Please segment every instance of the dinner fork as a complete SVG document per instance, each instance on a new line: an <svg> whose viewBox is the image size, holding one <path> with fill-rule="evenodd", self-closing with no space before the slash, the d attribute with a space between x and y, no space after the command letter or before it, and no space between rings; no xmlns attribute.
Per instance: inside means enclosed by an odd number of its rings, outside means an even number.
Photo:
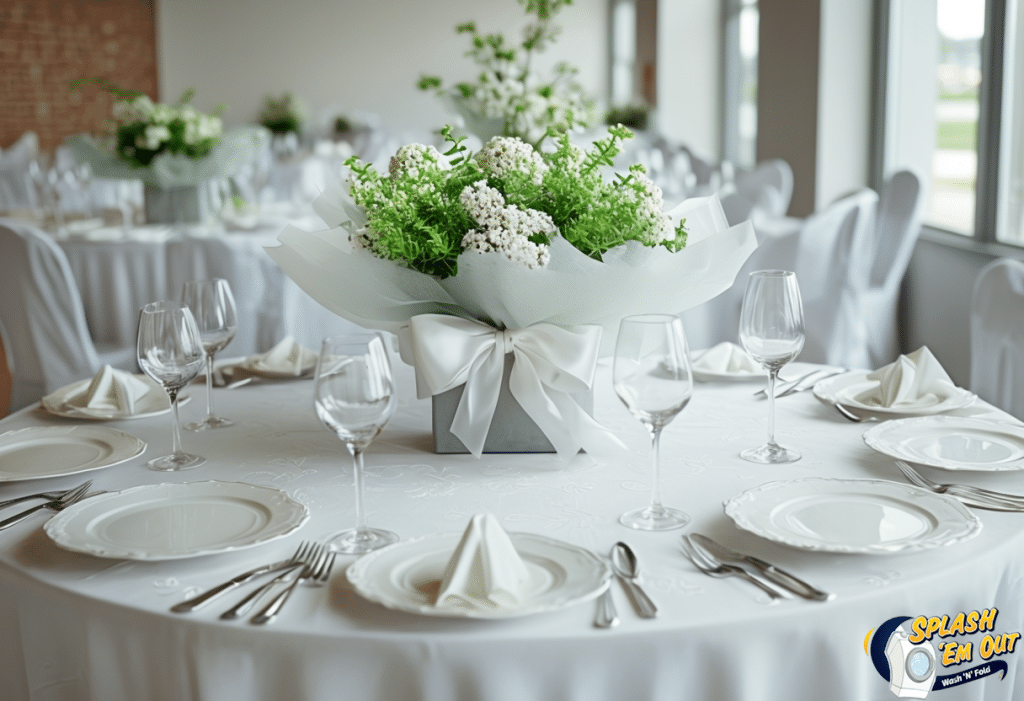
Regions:
<svg viewBox="0 0 1024 701"><path fill-rule="evenodd" d="M903 475L913 484L938 493L980 502L979 506L990 505L994 508L1001 508L1005 510L1024 510L1024 496L998 492L963 484L946 484L938 483L926 478L907 463L901 460L895 460L896 465Z"/></svg>
<svg viewBox="0 0 1024 701"><path fill-rule="evenodd" d="M842 404L837 402L834 405L837 411L845 418L853 422L860 423L873 421L877 421L878 417L867 415L862 415L856 414Z"/></svg>
<svg viewBox="0 0 1024 701"><path fill-rule="evenodd" d="M35 499L44 499L48 501L54 501L62 499L79 487L75 487L61 492L50 492L27 495L10 499L0 502L0 509L19 503ZM90 480L86 485L92 485Z"/></svg>
<svg viewBox="0 0 1024 701"><path fill-rule="evenodd" d="M59 511L72 505L82 499L85 495L87 490L93 482L90 480L76 488L59 499L49 501L32 507L16 515L6 519L0 522L0 530L3 530L23 521L32 514L45 508L48 508L55 511Z"/></svg>
<svg viewBox="0 0 1024 701"><path fill-rule="evenodd" d="M257 567L241 574L197 596L181 602L170 608L175 613L186 613L196 610L228 591L261 575L273 573L285 569L291 569L298 565L304 564L307 549L313 548L313 544L307 541L303 541L290 558L277 562Z"/></svg>
<svg viewBox="0 0 1024 701"><path fill-rule="evenodd" d="M739 576L754 584L766 592L773 601L783 598L780 593L752 575L741 567L722 563L712 558L692 544L688 536L682 535L681 540L682 549L696 567L706 575L714 577L720 577Z"/></svg>
<svg viewBox="0 0 1024 701"><path fill-rule="evenodd" d="M262 596L279 584L290 583L298 578L306 566L321 554L323 546L315 544L309 544L309 546L301 559L270 581L261 586L249 594L233 607L221 614L220 618L226 620L232 620L243 617L251 610Z"/></svg>
<svg viewBox="0 0 1024 701"><path fill-rule="evenodd" d="M305 566L302 572L259 613L250 621L255 624L264 624L270 622L278 614L293 591L300 582L306 582L318 584L322 584L328 581L337 553L328 551L321 547L321 551L316 560Z"/></svg>

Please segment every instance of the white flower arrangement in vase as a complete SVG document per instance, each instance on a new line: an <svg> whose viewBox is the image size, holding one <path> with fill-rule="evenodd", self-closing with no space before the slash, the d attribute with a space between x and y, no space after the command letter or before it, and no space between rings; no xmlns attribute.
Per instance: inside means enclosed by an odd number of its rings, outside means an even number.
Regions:
<svg viewBox="0 0 1024 701"><path fill-rule="evenodd" d="M404 358L416 366L422 394L438 396L465 385L448 429L470 452L479 455L486 445L500 394L510 394L547 440L549 448L568 458L580 449L600 450L609 446L608 435L570 396L590 390L598 356L609 351L620 319L628 314L683 311L726 290L757 243L749 221L729 229L717 198L690 199L666 214L660 192L638 164L608 180L602 173L632 133L619 125L585 151L570 142L569 135L549 128L554 147L541 152L516 137L493 137L474 155L448 127L441 131L449 147L445 153L420 143L400 147L385 175L355 158L349 159L350 177L328 188L313 206L332 229L310 233L288 226L268 253L303 289L329 309L360 325L398 333ZM505 392L502 379L507 354L514 356Z"/></svg>

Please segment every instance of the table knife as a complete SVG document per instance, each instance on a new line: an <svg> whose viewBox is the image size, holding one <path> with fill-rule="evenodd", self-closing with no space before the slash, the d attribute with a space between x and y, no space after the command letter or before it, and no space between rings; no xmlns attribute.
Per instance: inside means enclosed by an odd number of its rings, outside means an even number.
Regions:
<svg viewBox="0 0 1024 701"><path fill-rule="evenodd" d="M224 593L261 575L274 573L295 566L296 562L292 557L288 559L269 564L259 566L241 574L195 597L179 603L171 608L171 612L182 613L187 613L197 609Z"/></svg>
<svg viewBox="0 0 1024 701"><path fill-rule="evenodd" d="M746 564L754 567L767 579L793 593L807 599L818 601L827 601L834 598L834 594L821 591L795 576L775 566L756 557L736 552L700 534L692 534L691 538L715 556L723 560Z"/></svg>

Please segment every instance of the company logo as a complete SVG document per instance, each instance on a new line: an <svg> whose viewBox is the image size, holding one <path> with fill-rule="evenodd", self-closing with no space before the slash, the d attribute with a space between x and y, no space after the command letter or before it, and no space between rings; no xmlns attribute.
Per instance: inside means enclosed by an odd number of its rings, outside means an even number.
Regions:
<svg viewBox="0 0 1024 701"><path fill-rule="evenodd" d="M895 616L867 634L864 647L880 676L890 684L890 690L895 697L924 699L932 690L943 690L996 675L1002 681L1008 669L1007 661L999 658L1015 652L1021 637L1020 632L996 632L998 612L995 608L938 616ZM948 668L981 662L966 669L953 671Z"/></svg>

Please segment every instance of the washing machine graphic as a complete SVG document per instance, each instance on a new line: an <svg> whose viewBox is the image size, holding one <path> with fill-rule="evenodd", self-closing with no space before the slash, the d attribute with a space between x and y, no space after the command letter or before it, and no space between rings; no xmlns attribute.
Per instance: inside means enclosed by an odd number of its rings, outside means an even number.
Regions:
<svg viewBox="0 0 1024 701"><path fill-rule="evenodd" d="M925 699L932 688L937 672L937 660L934 648L929 642L913 643L909 642L909 633L901 623L890 635L884 649L885 656L888 661L890 688L891 693L898 698Z"/></svg>

